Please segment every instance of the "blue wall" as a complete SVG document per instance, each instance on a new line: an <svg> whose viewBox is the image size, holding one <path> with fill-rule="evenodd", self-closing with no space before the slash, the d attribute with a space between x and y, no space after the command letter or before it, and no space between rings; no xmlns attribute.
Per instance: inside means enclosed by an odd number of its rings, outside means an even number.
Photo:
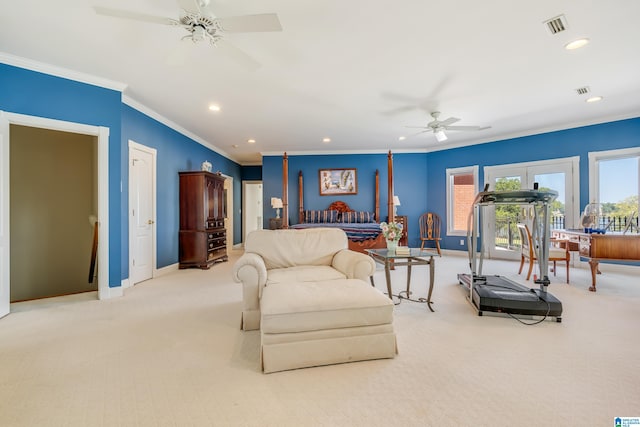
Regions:
<svg viewBox="0 0 640 427"><path fill-rule="evenodd" d="M640 118L625 120L547 133L484 144L430 153L427 158L428 170L428 188L432 190L428 196L428 205L430 210L440 215L443 220L442 247L450 249L466 249L466 240L463 248L459 244L460 236L446 237L446 168L452 168L479 165L479 188L483 188L483 167L490 166L577 156L580 156L580 211L589 201L589 169L588 152L636 147L640 146Z"/></svg>
<svg viewBox="0 0 640 427"><path fill-rule="evenodd" d="M0 64L0 109L9 112L109 128L109 251L109 287L120 287L122 275L120 259L122 244L122 209L127 210L122 204L120 186L122 165L121 160L122 151L120 131L121 127L121 96L120 92L3 64Z"/></svg>
<svg viewBox="0 0 640 427"><path fill-rule="evenodd" d="M387 154L354 154L352 155L334 155L288 156L289 218L290 225L298 223L298 172L303 171L304 197L304 210L318 210L325 209L335 200L342 200L355 210L373 212L375 205L375 171L379 170L380 194L380 218L386 221L388 196L387 187ZM408 215L409 244L413 246L420 244L418 225L418 218L425 211L427 203L427 166L425 153L414 153L410 154L393 154L395 194L400 198L401 204L398 208L398 215ZM320 196L319 191L319 169L330 169L333 168L357 168L358 195ZM270 207L270 197L282 197L282 156L269 156L263 158L263 186L265 227L268 227L268 218L273 216L273 211Z"/></svg>
<svg viewBox="0 0 640 427"><path fill-rule="evenodd" d="M640 118L625 120L465 147L421 154L394 154L394 188L401 201L398 214L408 216L409 232L409 245L414 246L420 245L418 223L419 216L426 211L432 211L440 215L443 220L442 231L442 248L465 251L467 246L460 246L460 236L446 237L446 169L478 165L480 177L479 189L483 186L483 167L576 156L580 156L580 209L588 203L588 152L640 146ZM289 156L289 210L290 224L298 223L297 187L297 175L299 170L303 170L305 209L325 209L335 199L343 200L357 210L372 210L374 205L372 176L376 168L380 171L380 198L381 216L386 219L387 187L387 175L386 154L371 154L367 155L333 155ZM359 195L337 197L319 196L318 183L318 168L358 168ZM282 156L271 156L263 158L263 172L265 219L273 215L268 202L271 197L282 195Z"/></svg>
<svg viewBox="0 0 640 427"><path fill-rule="evenodd" d="M248 181L258 181L262 180L262 166L241 166L241 180L243 181L247 180Z"/></svg>
<svg viewBox="0 0 640 427"><path fill-rule="evenodd" d="M128 276L128 139L157 149L157 269L178 262L178 170L198 170L202 161L209 160L213 165L214 171L219 171L234 178L234 244L241 241L241 167L236 163L220 155L123 103L120 92L24 69L0 63L0 110L21 114L109 128L109 287L118 287Z"/></svg>
<svg viewBox="0 0 640 427"><path fill-rule="evenodd" d="M179 186L178 171L200 170L201 163L206 160L212 163L214 171L219 171L234 178L234 243L241 242L241 218L240 214L241 198L241 169L238 164L205 147L189 138L127 105L122 104L122 140L124 156L124 164L127 165L128 149L128 140L157 149L157 268L161 268L178 262L179 202ZM122 249L122 269L128 273L128 243ZM125 220L123 224L123 241L128 242L128 224ZM128 204L128 186L123 186L123 203ZM124 182L128 182L128 167L124 166L122 173Z"/></svg>

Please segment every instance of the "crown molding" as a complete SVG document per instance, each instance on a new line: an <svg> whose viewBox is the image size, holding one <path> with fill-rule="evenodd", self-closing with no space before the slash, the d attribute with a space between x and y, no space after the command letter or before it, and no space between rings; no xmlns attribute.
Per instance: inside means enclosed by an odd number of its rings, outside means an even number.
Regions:
<svg viewBox="0 0 640 427"><path fill-rule="evenodd" d="M191 132L157 112L135 100L129 96L123 94L122 99L122 103L127 105L139 111L157 121L184 135L207 148L232 161L241 165L241 163L228 153L195 134Z"/></svg>
<svg viewBox="0 0 640 427"><path fill-rule="evenodd" d="M14 66L75 81L105 88L117 91L122 92L127 88L127 84L111 80L72 70L17 56L0 52L0 63Z"/></svg>

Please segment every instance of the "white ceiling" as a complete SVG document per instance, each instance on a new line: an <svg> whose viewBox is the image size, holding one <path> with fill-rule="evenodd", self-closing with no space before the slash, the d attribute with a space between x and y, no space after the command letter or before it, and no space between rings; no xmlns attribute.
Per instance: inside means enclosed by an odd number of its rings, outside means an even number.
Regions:
<svg viewBox="0 0 640 427"><path fill-rule="evenodd" d="M176 0L0 0L0 52L126 84L124 95L133 104L145 106L243 165L261 163L261 153L420 151L470 144L625 118L640 116L640 0L538 0L534 1L490 0L395 0L212 0L210 7L218 17L276 12L284 30L278 33L228 34L226 38L262 64L258 71L248 71L208 45L180 42L184 29L96 15L93 5L177 18L180 12ZM399 141L398 137L416 132L405 127L429 123L428 111L441 110L441 119L454 116L462 119L455 125L491 125L490 129L473 132L448 132L449 140L440 144L430 132ZM568 23L568 30L552 37L542 21L564 14ZM581 49L567 52L563 47L570 39L589 37L592 43ZM602 102L588 103L574 89L589 85L592 94L605 97ZM177 52L188 58L182 65L171 65L167 59ZM207 108L213 102L223 109L215 114ZM329 144L322 143L323 136L332 138Z"/></svg>

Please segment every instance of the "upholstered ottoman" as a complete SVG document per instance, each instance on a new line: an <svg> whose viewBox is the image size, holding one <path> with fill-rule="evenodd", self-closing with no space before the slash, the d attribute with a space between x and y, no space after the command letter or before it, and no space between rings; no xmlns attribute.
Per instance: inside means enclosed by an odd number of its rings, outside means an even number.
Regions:
<svg viewBox="0 0 640 427"><path fill-rule="evenodd" d="M357 279L337 279L324 281L270 284L263 289L261 301L261 355L264 373L307 367L363 360L395 357L397 351L395 334L393 330L393 303L389 298L363 280Z"/></svg>

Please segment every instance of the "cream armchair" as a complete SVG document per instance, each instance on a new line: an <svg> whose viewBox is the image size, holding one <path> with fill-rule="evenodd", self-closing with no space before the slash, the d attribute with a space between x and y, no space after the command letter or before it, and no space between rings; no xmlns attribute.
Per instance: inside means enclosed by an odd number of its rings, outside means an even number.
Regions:
<svg viewBox="0 0 640 427"><path fill-rule="evenodd" d="M233 267L234 280L243 284L243 308L241 326L243 330L254 330L260 328L260 300L264 287L268 284L310 282L341 279L357 279L368 282L375 271L375 262L368 256L348 249L347 235L340 229L326 228L300 230L261 230L250 233L245 243L245 252Z"/></svg>
<svg viewBox="0 0 640 427"><path fill-rule="evenodd" d="M363 360L394 357L397 351L395 334L393 330L393 304L389 298L371 285L369 279L375 271L375 263L369 256L347 249L347 237L343 230L330 228L318 228L299 230L261 230L250 233L245 241L245 252L233 266L234 279L243 285L242 330L261 330L261 362L264 373L297 368Z"/></svg>

